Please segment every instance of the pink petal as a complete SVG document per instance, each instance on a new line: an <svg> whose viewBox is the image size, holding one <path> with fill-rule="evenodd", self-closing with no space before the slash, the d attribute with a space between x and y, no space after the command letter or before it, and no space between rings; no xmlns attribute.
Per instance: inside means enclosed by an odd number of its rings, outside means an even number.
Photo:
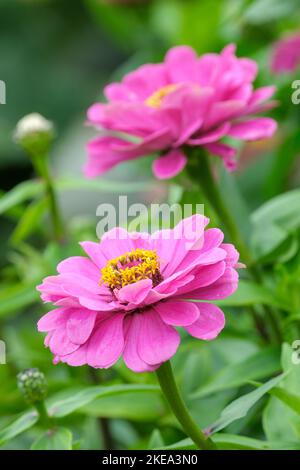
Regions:
<svg viewBox="0 0 300 470"><path fill-rule="evenodd" d="M188 144L191 145L202 145L217 141L218 140L223 137L227 134L230 128L230 124L226 121L225 123L215 129L206 132L200 137L199 138L195 137L188 140Z"/></svg>
<svg viewBox="0 0 300 470"><path fill-rule="evenodd" d="M119 301L123 303L131 303L137 305L141 304L148 294L152 287L152 279L144 279L132 284L125 286L115 293Z"/></svg>
<svg viewBox="0 0 300 470"><path fill-rule="evenodd" d="M160 316L163 321L168 325L179 326L183 326L190 325L196 321L199 315L199 311L197 307L192 302L188 302L177 300L169 300L165 302L160 302L154 305L153 308Z"/></svg>
<svg viewBox="0 0 300 470"><path fill-rule="evenodd" d="M160 157L154 161L153 166L153 172L156 177L160 179L168 179L175 176L182 171L185 166L187 162L187 158L182 151L175 149Z"/></svg>
<svg viewBox="0 0 300 470"><path fill-rule="evenodd" d="M230 171L234 171L235 170L237 165L236 158L236 153L237 153L236 149L226 144L220 143L211 143L204 146L206 147L206 148L209 152L222 158L224 162L225 167Z"/></svg>
<svg viewBox="0 0 300 470"><path fill-rule="evenodd" d="M193 272L194 276L193 280L182 287L178 289L177 293L176 295L180 296L184 293L192 292L197 289L212 285L224 274L226 267L226 262L222 261L215 264L204 266L200 266L196 268Z"/></svg>
<svg viewBox="0 0 300 470"><path fill-rule="evenodd" d="M155 365L168 360L175 354L180 342L180 337L177 331L172 327L165 324L154 310L147 310L141 314L141 320L140 335L138 341L138 353L142 360L148 364Z"/></svg>
<svg viewBox="0 0 300 470"><path fill-rule="evenodd" d="M142 314L136 313L126 317L125 323L126 321L125 346L123 356L124 361L127 366L128 367L135 372L146 372L154 370L160 366L160 364L154 365L150 365L141 359L138 353L138 343L140 336L141 318Z"/></svg>
<svg viewBox="0 0 300 470"><path fill-rule="evenodd" d="M234 246L234 245L226 243L223 243L221 246L222 249L226 250L227 253L226 262L229 266L236 267L237 264L239 259L239 253Z"/></svg>
<svg viewBox="0 0 300 470"><path fill-rule="evenodd" d="M100 243L99 243L87 241L79 243L81 246L86 253L99 270L99 280L100 278L100 269L105 266L107 262L107 258L106 257L102 252L100 247Z"/></svg>
<svg viewBox="0 0 300 470"><path fill-rule="evenodd" d="M82 309L72 309L66 325L67 334L71 342L79 345L85 343L89 338L94 327L97 316L97 313L95 312Z"/></svg>
<svg viewBox="0 0 300 470"><path fill-rule="evenodd" d="M62 308L58 308L49 312L42 317L38 322L38 331L43 332L47 332L64 326L68 319L70 312L70 310L66 308L66 309Z"/></svg>
<svg viewBox="0 0 300 470"><path fill-rule="evenodd" d="M217 337L220 332L224 327L225 323L225 318L223 313L221 309L214 304L204 303L195 303L200 313L198 319L191 325L184 328L194 337L205 340L211 340Z"/></svg>
<svg viewBox="0 0 300 470"><path fill-rule="evenodd" d="M165 58L165 62L168 74L172 82L184 82L189 81L193 82L197 81L197 56L194 50L187 46L178 46L169 50Z"/></svg>
<svg viewBox="0 0 300 470"><path fill-rule="evenodd" d="M88 259L80 256L74 256L66 259L59 263L56 270L60 273L76 273L93 280L96 282L99 281L99 270L95 264ZM86 243L91 243L90 241Z"/></svg>
<svg viewBox="0 0 300 470"><path fill-rule="evenodd" d="M272 97L276 90L276 86L265 86L267 87L262 87L255 90L253 92L248 104L250 106L256 105L267 100L271 97Z"/></svg>
<svg viewBox="0 0 300 470"><path fill-rule="evenodd" d="M109 318L99 323L89 341L87 351L87 361L90 366L97 368L108 368L116 362L122 353L124 346L124 342L123 325L124 315L116 313Z"/></svg>
<svg viewBox="0 0 300 470"><path fill-rule="evenodd" d="M273 119L267 118L257 118L253 120L246 121L233 124L230 129L228 133L231 137L239 139L247 140L247 141L263 139L269 137L273 135L277 128L277 123Z"/></svg>
<svg viewBox="0 0 300 470"><path fill-rule="evenodd" d="M67 334L66 328L59 328L53 332L49 342L49 347L52 353L59 356L65 355L74 352L77 348L78 350L79 345L72 342L70 340Z"/></svg>
<svg viewBox="0 0 300 470"><path fill-rule="evenodd" d="M157 253L160 259L162 272L165 278L172 275L183 260L187 256L193 251L197 254L202 247L203 241L203 235L205 226L209 223L209 219L200 214L195 214L182 220L175 226L173 230L163 230L153 233L151 238L152 242L152 248L157 250Z"/></svg>
<svg viewBox="0 0 300 470"><path fill-rule="evenodd" d="M81 366L87 364L87 347L85 343L84 345L80 346L77 350L69 354L62 356L58 357L60 361L67 364L71 366Z"/></svg>
<svg viewBox="0 0 300 470"><path fill-rule="evenodd" d="M217 281L212 284L202 288L197 289L184 295L183 297L191 299L208 300L218 300L223 299L233 294L236 290L238 286L238 273L232 267L227 267L224 273Z"/></svg>

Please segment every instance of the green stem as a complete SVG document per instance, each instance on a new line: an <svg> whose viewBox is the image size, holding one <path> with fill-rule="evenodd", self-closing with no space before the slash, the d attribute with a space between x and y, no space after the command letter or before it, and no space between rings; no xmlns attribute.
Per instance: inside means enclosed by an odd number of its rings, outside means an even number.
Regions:
<svg viewBox="0 0 300 470"><path fill-rule="evenodd" d="M176 384L170 362L168 361L160 366L156 373L160 386L173 412L186 434L191 438L198 448L205 450L216 450L217 448L213 441L202 432L191 416L180 394Z"/></svg>
<svg viewBox="0 0 300 470"><path fill-rule="evenodd" d="M209 158L204 152L200 154L195 154L195 150L190 154L190 163L188 168L190 175L193 180L198 179L197 183L200 184L204 194L221 221L232 242L234 243L240 254L241 259L247 266L247 268L253 279L258 283L262 283L263 279L260 270L255 266L254 261L250 252L231 213L226 205L217 185L213 177L209 162ZM264 306L264 312L269 322L272 332L272 336L275 342L281 342L282 338L281 330L276 313L267 306ZM257 322L257 314L253 308L252 313L256 324Z"/></svg>
<svg viewBox="0 0 300 470"><path fill-rule="evenodd" d="M52 219L53 230L55 239L60 243L64 241L64 229L60 212L58 205L54 187L48 164L48 159L46 155L41 155L33 158L33 162L35 167L36 173L44 180L46 188L46 192L49 199L51 219Z"/></svg>
<svg viewBox="0 0 300 470"><path fill-rule="evenodd" d="M34 403L34 406L38 412L39 416L39 420L42 426L49 428L54 424L53 420L48 414L44 401L41 401Z"/></svg>
<svg viewBox="0 0 300 470"><path fill-rule="evenodd" d="M192 159L190 167L190 174L193 179L197 178L200 183L202 189L209 202L221 221L232 241L236 246L240 252L241 260L245 262L250 269L252 269L253 261L250 253L241 235L238 227L236 224L221 195L213 177L207 155L203 153L204 154L194 156L197 158Z"/></svg>

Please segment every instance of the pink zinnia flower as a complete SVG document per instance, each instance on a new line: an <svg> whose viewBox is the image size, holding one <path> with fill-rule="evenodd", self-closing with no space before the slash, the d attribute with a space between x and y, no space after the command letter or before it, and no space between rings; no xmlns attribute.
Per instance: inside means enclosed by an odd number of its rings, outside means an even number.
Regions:
<svg viewBox="0 0 300 470"><path fill-rule="evenodd" d="M95 368L109 368L122 356L127 366L136 372L153 371L175 354L180 342L180 336L176 328L183 327L191 336L205 340L214 339L224 327L224 315L220 308L209 302L230 296L237 288L239 278L236 270L239 254L231 244L224 244L222 231L215 228L203 230L210 220L202 216L196 215L181 221L174 229L158 231L154 234L129 232L120 228L115 228L106 234L100 243L86 241L80 244L89 258L79 256L67 258L58 265L58 275L47 277L38 288L44 301L53 303L57 308L44 315L38 323L38 329L48 333L45 342L55 356L54 363L61 361L73 366L88 364Z"/></svg>
<svg viewBox="0 0 300 470"><path fill-rule="evenodd" d="M229 171L236 167L236 149L222 142L222 138L227 136L248 141L270 137L276 131L276 122L269 118L252 116L269 108L273 103L263 103L274 94L274 87L269 86L253 90L253 82L257 74L257 64L249 59L235 57L235 45L229 45L219 54L205 54L199 58L191 47L181 46L169 50L163 63L144 65L125 76L121 83L114 83L107 86L104 91L108 104L96 103L88 111L88 122L100 129L102 135L88 143L88 161L85 167L86 177L94 177L103 173L122 162L153 153L159 153L159 157L153 164L154 175L159 178L170 178L179 173L185 166L187 162L185 147L203 147L213 154L221 157Z"/></svg>
<svg viewBox="0 0 300 470"><path fill-rule="evenodd" d="M294 72L300 64L300 34L298 31L297 33L285 38L281 40L276 43L274 48L273 53L271 60L271 69L274 73L278 74L286 72Z"/></svg>

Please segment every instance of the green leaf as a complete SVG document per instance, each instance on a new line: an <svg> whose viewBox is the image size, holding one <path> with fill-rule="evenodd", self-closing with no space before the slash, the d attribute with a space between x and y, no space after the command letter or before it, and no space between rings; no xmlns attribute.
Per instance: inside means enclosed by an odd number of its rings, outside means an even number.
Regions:
<svg viewBox="0 0 300 470"><path fill-rule="evenodd" d="M282 374L270 380L255 390L247 394L242 396L235 400L231 403L223 410L219 419L213 424L208 428L210 433L214 433L219 431L223 429L234 421L241 418L245 417L250 409L254 406L257 401L259 400L282 380L285 375L286 374Z"/></svg>
<svg viewBox="0 0 300 470"><path fill-rule="evenodd" d="M153 385L116 385L112 386L99 386L89 387L79 390L68 390L63 393L53 397L47 401L47 408L50 415L57 417L63 417L68 415L97 399L102 397L113 396L117 404L117 397L130 392L139 393L151 392L160 393L160 387Z"/></svg>
<svg viewBox="0 0 300 470"><path fill-rule="evenodd" d="M271 396L269 402L264 411L263 416L263 424L264 430L268 439L273 441L278 440L299 441L300 437L300 417L299 415L300 383L299 364L293 363L293 356L297 351L292 349L289 344L285 343L282 346L282 367L286 374L279 387L274 388L274 394L270 392Z"/></svg>
<svg viewBox="0 0 300 470"><path fill-rule="evenodd" d="M44 187L43 181L33 180L23 182L16 186L0 198L0 215L19 204L24 202L29 199L36 197L42 194Z"/></svg>
<svg viewBox="0 0 300 470"><path fill-rule="evenodd" d="M254 305L261 304L269 305L281 308L285 308L285 305L281 303L279 299L276 298L274 293L267 288L252 281L240 280L238 289L234 294L227 298L214 303L220 306L225 307L229 306L230 307L250 306Z"/></svg>
<svg viewBox="0 0 300 470"><path fill-rule="evenodd" d="M33 303L37 300L39 296L34 284L28 284L21 283L6 287L0 290L0 318L13 313L17 313L23 308Z"/></svg>
<svg viewBox="0 0 300 470"><path fill-rule="evenodd" d="M72 450L72 435L71 431L65 428L61 427L49 430L44 434L37 439L31 446L31 450Z"/></svg>
<svg viewBox="0 0 300 470"><path fill-rule="evenodd" d="M298 395L294 394L283 388L276 387L269 392L271 395L275 396L293 410L300 415L300 395Z"/></svg>
<svg viewBox="0 0 300 470"><path fill-rule="evenodd" d="M17 226L14 231L11 237L11 242L14 244L18 244L34 232L40 223L42 217L47 209L48 205L48 198L42 198L34 201L27 207L19 221Z"/></svg>
<svg viewBox="0 0 300 470"><path fill-rule="evenodd" d="M240 362L228 365L215 375L207 382L192 394L191 398L195 399L196 398L204 397L216 392L240 386L251 380L255 380L269 376L279 371L280 369L280 351L275 347L268 347L252 355L246 359Z"/></svg>
<svg viewBox="0 0 300 470"><path fill-rule="evenodd" d="M77 190L104 192L112 193L113 192L124 193L143 192L152 190L155 186L155 182L150 180L146 181L132 181L128 182L120 181L112 181L108 179L104 179L90 180L82 178L78 178L62 177L64 178L59 178L54 182L55 188L59 191L74 190L79 191Z"/></svg>
<svg viewBox="0 0 300 470"><path fill-rule="evenodd" d="M36 423L38 419L38 415L35 411L31 411L24 414L20 415L17 419L0 431L0 444L1 446L7 442L25 431L30 428Z"/></svg>
<svg viewBox="0 0 300 470"><path fill-rule="evenodd" d="M157 429L155 429L151 434L149 441L149 443L147 448L150 450L152 449L156 449L163 446L164 444L164 442L161 434L159 430Z"/></svg>
<svg viewBox="0 0 300 470"><path fill-rule="evenodd" d="M212 436L212 440L216 443L219 450L267 450L274 449L278 450L282 449L291 450L300 450L300 444L295 442L277 441L266 441L255 439L245 436L240 436L231 434L223 433L218 433ZM196 446L190 438L186 438L176 443L166 446L157 448L157 450L193 450L198 448Z"/></svg>
<svg viewBox="0 0 300 470"><path fill-rule="evenodd" d="M114 419L123 419L142 422L154 422L160 419L164 415L165 411L164 403L161 396L160 392L155 391L139 393L128 391L117 396L105 396L97 399L82 408L80 411L90 416L99 417L104 417Z"/></svg>

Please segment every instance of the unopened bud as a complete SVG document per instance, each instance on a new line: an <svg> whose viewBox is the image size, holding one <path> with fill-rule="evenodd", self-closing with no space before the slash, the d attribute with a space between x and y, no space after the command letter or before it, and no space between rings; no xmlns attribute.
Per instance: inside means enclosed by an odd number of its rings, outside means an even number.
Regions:
<svg viewBox="0 0 300 470"><path fill-rule="evenodd" d="M37 156L45 154L49 149L54 137L54 128L53 123L37 113L33 113L23 117L17 124L14 134L14 140L27 152L32 156Z"/></svg>
<svg viewBox="0 0 300 470"><path fill-rule="evenodd" d="M43 373L36 368L32 368L30 369L26 369L18 374L17 378L18 382L18 387L27 403L33 404L40 401L44 400L47 394L47 388L48 388L46 379Z"/></svg>

